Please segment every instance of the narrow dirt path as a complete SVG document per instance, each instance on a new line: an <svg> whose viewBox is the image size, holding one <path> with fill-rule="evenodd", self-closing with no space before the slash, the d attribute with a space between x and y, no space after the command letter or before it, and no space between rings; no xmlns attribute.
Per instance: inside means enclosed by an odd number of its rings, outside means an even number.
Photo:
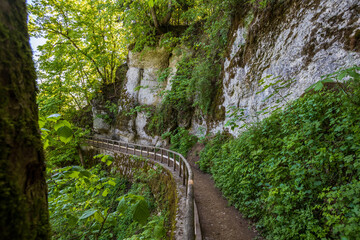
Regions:
<svg viewBox="0 0 360 240"><path fill-rule="evenodd" d="M194 163L198 160L197 154L202 147L199 145L194 147L189 155L188 160L193 169L194 175L194 183L195 200L197 205L203 238L205 240L248 240L253 239L258 235L252 228L248 221L244 219L238 211L232 206L228 206L227 200L222 195L220 191L215 187L214 183L209 174L206 174L200 171Z"/></svg>

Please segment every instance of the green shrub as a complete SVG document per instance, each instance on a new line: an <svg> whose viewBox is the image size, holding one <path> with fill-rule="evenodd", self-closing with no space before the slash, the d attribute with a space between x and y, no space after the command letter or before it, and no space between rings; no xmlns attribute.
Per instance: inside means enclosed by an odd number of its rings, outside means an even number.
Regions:
<svg viewBox="0 0 360 240"><path fill-rule="evenodd" d="M206 59L202 61L198 61L193 70L191 80L191 91L194 96L194 102L193 107L199 107L204 115L209 113L209 112L213 97L215 91L213 85L220 72L221 68L220 64L216 64L210 59Z"/></svg>
<svg viewBox="0 0 360 240"><path fill-rule="evenodd" d="M272 239L356 239L360 234L360 196L359 192L360 164L360 118L359 85L360 75L354 70L338 72L332 79L350 77L350 83L346 85L337 83L341 87L328 90L312 91L294 102L284 111L278 111L241 134L239 138L231 140L223 144L220 151L219 143L205 149L201 155L200 165L210 169L216 184L233 205L237 208L246 216L254 219L267 238ZM212 152L218 152L211 161L209 156Z"/></svg>
<svg viewBox="0 0 360 240"><path fill-rule="evenodd" d="M45 151L46 161L48 167L62 167L70 165L79 164L84 164L81 159L79 153L81 144L85 143L84 142L84 137L91 131L82 129L73 125L69 122L61 117L61 115L56 113L46 117L42 116L39 117L39 125L42 132L41 134L43 145Z"/></svg>
<svg viewBox="0 0 360 240"><path fill-rule="evenodd" d="M50 221L52 226L54 239L127 239L125 238L138 239L166 239L167 225L167 213L162 213L158 215L157 205L148 185L142 182L129 183L126 179L114 176L103 170L101 164L88 170L78 166L74 166L53 170L49 174L50 178L48 182L49 188L49 203ZM104 162L103 166L112 164L112 160L106 155L100 160ZM140 173L134 173L135 177Z"/></svg>
<svg viewBox="0 0 360 240"><path fill-rule="evenodd" d="M165 137L170 136L170 141L171 145L170 149L174 151L176 151L180 153L186 158L187 154L191 148L195 145L197 141L197 137L193 135L190 134L189 131L184 128L180 127L173 132L170 132L162 136Z"/></svg>
<svg viewBox="0 0 360 240"><path fill-rule="evenodd" d="M212 161L213 159L218 157L221 152L221 148L224 143L228 140L229 140L230 136L225 134L219 133L217 133L213 138L205 142L205 147L200 153L200 158L201 160L197 162L197 163L202 171L207 172L209 173L212 166Z"/></svg>

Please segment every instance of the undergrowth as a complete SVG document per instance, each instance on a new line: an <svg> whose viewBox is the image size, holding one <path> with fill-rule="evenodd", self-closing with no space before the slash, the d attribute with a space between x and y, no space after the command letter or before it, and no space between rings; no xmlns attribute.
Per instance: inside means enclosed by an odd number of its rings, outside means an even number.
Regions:
<svg viewBox="0 0 360 240"><path fill-rule="evenodd" d="M184 156L186 158L187 154L191 148L195 145L198 139L196 136L190 134L189 131L184 128L180 127L175 130L176 131L164 133L162 137L164 138L166 137L170 137L170 145L171 143L170 149L174 151L178 152Z"/></svg>
<svg viewBox="0 0 360 240"><path fill-rule="evenodd" d="M50 171L48 183L49 187L49 203L50 221L52 226L54 239L166 239L166 222L167 214L160 211L148 185L144 181L144 176L140 173L134 173L135 180L137 174L141 175L142 181L138 181L130 182L124 178L112 174L102 169L106 169L105 165L111 165L112 161L107 155L102 156L103 166L98 165L89 170L76 166L71 166Z"/></svg>
<svg viewBox="0 0 360 240"><path fill-rule="evenodd" d="M228 200L247 217L251 218L257 222L257 226L268 239L358 239L360 232L360 161L360 76L356 67L335 74L315 85L316 91L312 90L303 97L293 102L284 111L278 110L266 119L252 126L235 139L225 140L219 135L209 142L200 155L200 166L203 170L211 172L216 183ZM330 90L325 90L324 86L329 79L343 79L350 78L347 84L339 83L334 83Z"/></svg>

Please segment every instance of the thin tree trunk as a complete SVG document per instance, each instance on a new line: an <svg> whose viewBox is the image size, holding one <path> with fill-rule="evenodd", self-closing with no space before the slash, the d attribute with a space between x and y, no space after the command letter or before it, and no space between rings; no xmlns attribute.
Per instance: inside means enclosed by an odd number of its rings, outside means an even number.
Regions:
<svg viewBox="0 0 360 240"><path fill-rule="evenodd" d="M172 12L173 11L172 8L172 0L170 0L168 4L168 11L166 15L161 22L162 27L163 26L166 26L169 22L171 18Z"/></svg>
<svg viewBox="0 0 360 240"><path fill-rule="evenodd" d="M20 239L41 240L50 238L50 230L47 197L47 185L45 179L45 170L44 157L38 124L38 112L35 93L36 89L35 78L36 80L34 65L32 60L26 21L27 20L25 0L0 0L0 7L0 236L1 240Z"/></svg>
<svg viewBox="0 0 360 240"><path fill-rule="evenodd" d="M82 152L80 146L78 146L78 153L79 157L82 167L85 167L85 164Z"/></svg>
<svg viewBox="0 0 360 240"><path fill-rule="evenodd" d="M160 25L157 18L156 14L155 7L151 7L150 11L154 24L155 28L160 32L161 32Z"/></svg>

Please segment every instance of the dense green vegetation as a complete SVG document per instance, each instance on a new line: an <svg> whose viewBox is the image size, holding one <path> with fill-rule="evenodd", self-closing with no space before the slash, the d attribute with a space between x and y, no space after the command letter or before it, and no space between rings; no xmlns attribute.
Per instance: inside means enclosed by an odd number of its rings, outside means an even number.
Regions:
<svg viewBox="0 0 360 240"><path fill-rule="evenodd" d="M356 239L360 230L359 196L360 192L359 152L360 148L360 117L359 67L350 68L326 77L299 99L289 104L282 110L284 95L277 100L274 112L261 122L247 120L243 109L229 109L230 121L225 125L242 132L237 139L223 132L211 137L197 137L190 134L191 120L198 116L205 121L224 120L222 114L216 115L215 110L219 103L221 65L225 55L232 17L237 9L248 9L242 12L245 28L252 20L254 11L260 11L269 1L208 0L179 0L175 1L157 0L97 0L67 1L33 0L30 6L31 17L29 27L33 36L41 36L47 38L47 43L39 48L40 54L38 61L40 125L49 171L49 203L54 239L158 239L165 238L173 226L168 226L169 206L160 208L159 199L153 196L152 187L140 181L130 181L109 171L110 160L103 158L104 164L87 169L92 161L82 156L81 148L83 137L90 132L92 118L91 107L98 98L103 102L106 114L97 114L109 124L114 124L120 114L130 118L143 111L148 115L147 133L168 138L172 149L186 156L196 142L205 143L205 148L200 154L199 166L201 170L211 173L217 185L228 199L246 216L254 220L265 237L273 239ZM158 78L159 87L172 75L171 89L161 89L162 103L156 106L138 105L128 111L119 111L119 80L116 75L118 68L125 63L128 51L141 52L157 47L163 47L170 53L179 54L183 58L177 63L177 73L170 73L169 68L159 70ZM274 77L274 83L262 87L274 89L271 97L291 85L293 80L285 81ZM113 91L112 98L108 97L107 88ZM148 86L139 86L134 90L139 90Z"/></svg>
<svg viewBox="0 0 360 240"><path fill-rule="evenodd" d="M178 127L178 118L185 115L185 118L190 119L192 114L212 116L214 109L214 104L221 66L228 40L228 33L230 29L231 17L239 8L258 9L264 6L267 1L243 1L229 0L225 1L215 0L208 1L196 0L188 0L168 1L164 0L130 1L99 0L65 1L33 0L29 3L30 16L29 25L30 35L38 37L44 37L47 41L45 45L39 47L39 56L37 60L37 71L39 79L39 89L38 102L41 116L47 116L54 113L61 113L68 121L78 116L81 109L87 109L83 115L89 115L88 106L92 105L92 100L102 94L105 86L111 84L115 84L117 68L125 62L128 51L127 44L132 51L147 51L143 48L165 47L171 53L178 45L188 50L189 54L184 54L184 58L178 65L178 69L173 78L173 88L161 93L164 97L162 105L152 111L149 130L152 134L161 135L169 129L174 130ZM113 120L109 115L98 115L109 123ZM159 82L163 81L164 75L159 75Z"/></svg>
<svg viewBox="0 0 360 240"><path fill-rule="evenodd" d="M98 165L88 170L76 166L71 166L63 168L51 170L49 174L49 208L54 239L163 239L166 235L165 222L166 224L166 213L157 216L159 208L147 184L136 181L132 183L122 177L109 173L104 166ZM110 165L111 163L110 159L103 159Z"/></svg>
<svg viewBox="0 0 360 240"><path fill-rule="evenodd" d="M163 176L162 169L159 165L156 170L149 168L143 170L135 167L129 167L132 178L128 178L124 171L119 171L124 175L120 175L116 172L117 167L112 164L114 160L111 156L101 154L94 156L96 166L85 170L84 166L91 166L95 162L83 157L80 145L84 145L83 136L89 133L72 125L59 114L53 114L47 117L40 118L39 124L42 129L42 138L46 154L48 173L50 222L52 227L52 235L54 239L164 239L171 235L172 230L171 208L175 203L173 198L166 184L170 184L169 188L173 187L169 180L161 187L154 187L152 182L160 183ZM145 160L136 159L125 159L124 162L141 162ZM82 163L83 167L71 166L71 165ZM121 161L117 156L116 161ZM168 198L172 202L167 202Z"/></svg>
<svg viewBox="0 0 360 240"><path fill-rule="evenodd" d="M314 85L312 90L301 98L288 105L285 110L278 110L262 121L254 124L245 131L237 138L231 139L219 134L207 143L206 148L200 153L201 159L199 163L201 169L211 172L216 183L228 200L246 216L255 220L258 228L270 239L357 239L359 235L360 173L359 169L360 163L360 80L359 67L354 67L331 75ZM335 82L346 78L350 78L346 84Z"/></svg>

